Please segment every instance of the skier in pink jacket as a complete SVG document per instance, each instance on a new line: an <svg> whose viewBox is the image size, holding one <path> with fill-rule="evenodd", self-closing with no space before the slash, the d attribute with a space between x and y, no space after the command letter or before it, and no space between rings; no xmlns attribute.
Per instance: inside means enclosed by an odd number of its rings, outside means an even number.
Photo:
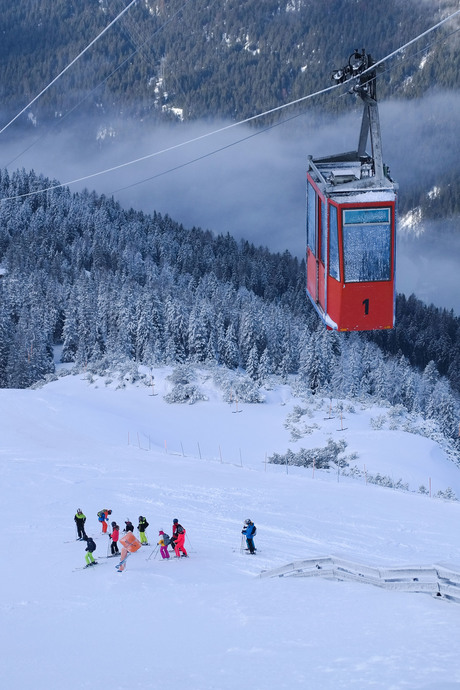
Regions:
<svg viewBox="0 0 460 690"><path fill-rule="evenodd" d="M170 558L169 553L167 547L166 539L167 535L165 535L164 531L160 530L159 533L159 539L158 544L160 547L160 553L163 559L168 559ZM168 540L169 542L169 537Z"/></svg>

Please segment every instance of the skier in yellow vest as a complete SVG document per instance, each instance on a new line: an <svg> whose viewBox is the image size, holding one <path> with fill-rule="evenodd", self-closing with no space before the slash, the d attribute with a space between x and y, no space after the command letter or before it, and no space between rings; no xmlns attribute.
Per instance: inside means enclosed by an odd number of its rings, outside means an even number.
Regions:
<svg viewBox="0 0 460 690"><path fill-rule="evenodd" d="M148 541L147 536L145 533L146 528L150 525L149 524L144 516L139 516L139 522L138 527L140 538L141 545L148 545Z"/></svg>

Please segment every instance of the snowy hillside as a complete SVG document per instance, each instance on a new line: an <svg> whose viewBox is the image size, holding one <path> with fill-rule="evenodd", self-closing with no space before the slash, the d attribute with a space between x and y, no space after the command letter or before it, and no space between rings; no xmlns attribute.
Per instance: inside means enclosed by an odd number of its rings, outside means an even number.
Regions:
<svg viewBox="0 0 460 690"><path fill-rule="evenodd" d="M80 689L249 690L369 688L443 690L460 686L458 647L460 606L428 595L383 590L369 585L312 578L258 578L260 573L298 559L334 555L374 566L391 566L444 564L460 572L460 502L434 497L449 488L460 497L460 471L436 442L412 432L417 422L389 409L375 409L344 401L341 419L336 400L297 400L287 385L266 392L265 404L223 403L220 391L203 372L200 386L208 399L190 405L168 404L163 399L172 387L166 369L155 371L154 387L80 375L63 377L36 390L0 390L1 519L4 549L2 577L4 595L1 607L2 686L11 690ZM125 573L116 572L114 559L106 559L109 539L101 534L96 512L107 506L119 524L146 515L150 545L130 557ZM356 476L265 462L272 454L326 446L328 439L346 439L345 456L352 456ZM186 527L189 558L164 561L152 554L160 528L170 533L175 516ZM73 515L80 506L87 517L87 533L95 537L100 565L83 571L85 543L76 541ZM256 557L241 551L241 529L248 516L257 524ZM394 490L365 481L376 473L408 485L410 491ZM432 497L418 492L431 484Z"/></svg>

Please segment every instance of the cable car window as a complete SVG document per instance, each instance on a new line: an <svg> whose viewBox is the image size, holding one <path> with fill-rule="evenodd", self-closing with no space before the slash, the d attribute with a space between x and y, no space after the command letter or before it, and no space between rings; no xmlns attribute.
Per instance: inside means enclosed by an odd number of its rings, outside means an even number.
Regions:
<svg viewBox="0 0 460 690"><path fill-rule="evenodd" d="M344 218L343 219L344 224L357 224L390 223L390 208L376 208L368 209L360 208L358 209L347 209L343 211Z"/></svg>
<svg viewBox="0 0 460 690"><path fill-rule="evenodd" d="M338 223L337 208L331 204L329 208L330 210L329 244L329 275L339 281L340 281L339 251L338 238Z"/></svg>
<svg viewBox="0 0 460 690"><path fill-rule="evenodd" d="M326 205L321 199L321 238L320 257L321 261L325 266L326 262L327 237L327 222Z"/></svg>
<svg viewBox="0 0 460 690"><path fill-rule="evenodd" d="M316 242L316 192L310 183L308 183L307 190L307 244L315 256L317 255Z"/></svg>
<svg viewBox="0 0 460 690"><path fill-rule="evenodd" d="M369 282L391 280L391 212L389 208L361 209L348 209L343 211L343 237L345 282Z"/></svg>

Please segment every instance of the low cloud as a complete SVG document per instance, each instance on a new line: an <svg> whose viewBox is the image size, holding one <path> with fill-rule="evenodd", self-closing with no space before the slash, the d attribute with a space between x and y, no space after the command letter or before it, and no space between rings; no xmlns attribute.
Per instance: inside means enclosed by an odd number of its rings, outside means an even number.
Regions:
<svg viewBox="0 0 460 690"><path fill-rule="evenodd" d="M37 137L19 138L3 133L2 167L21 154L8 168L24 167L65 182L165 149L171 150L140 162L71 186L73 192L85 187L117 198L123 206L168 214L186 227L198 226L216 233L227 233L279 252L288 251L303 258L305 249L305 183L308 154L319 156L357 149L362 108L353 105L350 96L350 114L334 117L308 113L254 136L258 130L246 125L231 128L211 136L203 135L228 126L228 122L210 122L163 126L127 121L98 123L88 122L68 126L64 123L31 145ZM460 167L456 144L460 121L460 95L453 93L432 93L419 100L381 103L380 110L384 157L400 187L400 195L415 184L430 187L435 176ZM414 264L413 279L401 281L397 288L416 293L418 267ZM117 136L96 140L97 133L102 131L110 126ZM412 260L418 249L425 252L421 242L410 249ZM404 265L404 246L400 246L399 268ZM203 137L183 147L180 143Z"/></svg>

